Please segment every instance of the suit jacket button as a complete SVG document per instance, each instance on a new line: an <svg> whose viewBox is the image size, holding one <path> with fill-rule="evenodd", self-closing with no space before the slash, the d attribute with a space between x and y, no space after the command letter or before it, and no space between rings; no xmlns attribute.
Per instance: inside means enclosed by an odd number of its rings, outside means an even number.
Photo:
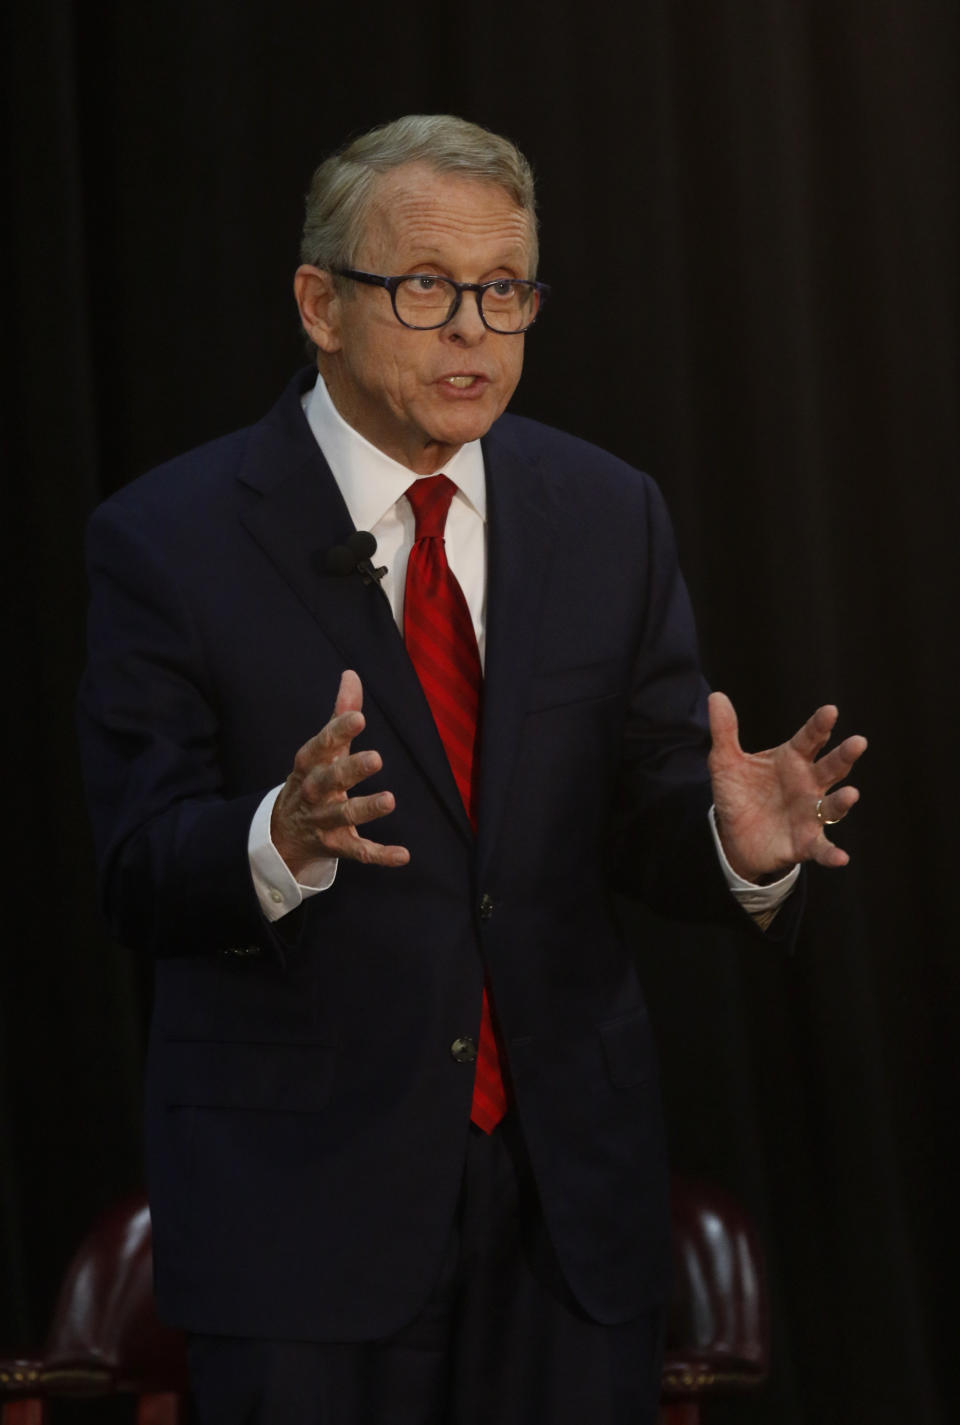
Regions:
<svg viewBox="0 0 960 1425"><path fill-rule="evenodd" d="M492 917L494 906L493 900L488 893L484 893L480 898L479 907L479 912L481 920L488 920Z"/></svg>
<svg viewBox="0 0 960 1425"><path fill-rule="evenodd" d="M465 1063L471 1063L476 1060L478 1051L475 1040L470 1036L462 1036L454 1040L450 1047L451 1055L456 1062Z"/></svg>

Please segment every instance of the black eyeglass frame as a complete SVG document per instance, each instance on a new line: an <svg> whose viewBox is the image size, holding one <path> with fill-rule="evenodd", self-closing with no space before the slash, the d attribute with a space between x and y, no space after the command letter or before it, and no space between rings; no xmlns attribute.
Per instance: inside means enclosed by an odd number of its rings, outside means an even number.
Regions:
<svg viewBox="0 0 960 1425"><path fill-rule="evenodd" d="M498 335L521 335L530 329L537 319L551 290L548 284L528 279L500 278L484 283L459 282L438 273L408 273L397 276L385 276L354 269L336 268L329 269L335 274L367 285L381 287L389 292L396 319L408 329L429 331L439 329L451 321L459 311L464 292L474 292L478 313L485 328ZM428 277L445 283L455 289L456 294L449 312L443 321L426 326L416 326L404 320L397 310L396 292L401 283L419 277ZM539 307L532 320L525 326L512 331L507 331L491 326L484 315L482 307L483 293L505 281L529 288L536 292L539 298Z"/></svg>

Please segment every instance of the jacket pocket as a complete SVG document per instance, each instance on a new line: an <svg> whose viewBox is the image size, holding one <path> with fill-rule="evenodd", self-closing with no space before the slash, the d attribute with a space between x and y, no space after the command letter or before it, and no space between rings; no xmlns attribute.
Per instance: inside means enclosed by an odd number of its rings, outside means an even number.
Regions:
<svg viewBox="0 0 960 1425"><path fill-rule="evenodd" d="M528 712L538 712L570 704L617 697L623 694L623 660L609 659L584 665L537 671L531 680Z"/></svg>

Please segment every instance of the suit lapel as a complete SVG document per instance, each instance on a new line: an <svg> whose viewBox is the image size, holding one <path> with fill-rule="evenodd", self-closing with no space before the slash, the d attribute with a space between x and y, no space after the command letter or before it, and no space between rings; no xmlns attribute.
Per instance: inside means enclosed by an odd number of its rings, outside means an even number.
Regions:
<svg viewBox="0 0 960 1425"><path fill-rule="evenodd" d="M483 443L488 499L487 629L482 714L481 783L479 811L479 874L485 877L498 838L508 791L513 778L543 611L544 596L554 557L558 512L550 481L509 425L496 425Z"/></svg>
<svg viewBox="0 0 960 1425"><path fill-rule="evenodd" d="M365 584L359 576L327 574L323 557L329 548L343 541L354 528L338 486L309 429L299 404L307 376L298 377L265 420L253 429L238 479L259 497L251 497L241 515L242 522L341 654L343 666L356 668L364 684L365 703L374 702L429 779L460 833L472 840L470 827L436 727L385 596L377 586Z"/></svg>

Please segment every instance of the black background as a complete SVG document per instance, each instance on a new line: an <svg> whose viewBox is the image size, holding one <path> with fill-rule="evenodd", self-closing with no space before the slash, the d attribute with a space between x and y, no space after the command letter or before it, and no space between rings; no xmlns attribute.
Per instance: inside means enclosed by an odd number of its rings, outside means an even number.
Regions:
<svg viewBox="0 0 960 1425"><path fill-rule="evenodd" d="M858 778L864 801L838 837L854 856L847 872L814 875L801 949L791 960L631 915L658 1030L675 1167L732 1189L760 1222L774 1291L776 1373L760 1396L707 1418L783 1424L946 1421L953 1368L956 1181L957 829L957 23L953 0L756 0L551 7L325 7L286 0L131 6L12 0L0 17L5 92L2 355L8 634L4 641L5 703L15 716L4 745L8 930L3 953L0 1339L23 1345L41 1336L64 1261L95 1210L140 1180L140 1082L149 973L107 940L98 918L71 723L83 646L82 525L96 501L156 461L260 416L302 358L290 287L305 187L314 164L349 135L407 111L454 111L514 137L535 165L543 220L541 272L555 296L532 337L515 410L576 431L657 475L674 515L711 681L735 698L747 747L779 742L822 700L840 704L843 731L865 731L872 743Z"/></svg>

